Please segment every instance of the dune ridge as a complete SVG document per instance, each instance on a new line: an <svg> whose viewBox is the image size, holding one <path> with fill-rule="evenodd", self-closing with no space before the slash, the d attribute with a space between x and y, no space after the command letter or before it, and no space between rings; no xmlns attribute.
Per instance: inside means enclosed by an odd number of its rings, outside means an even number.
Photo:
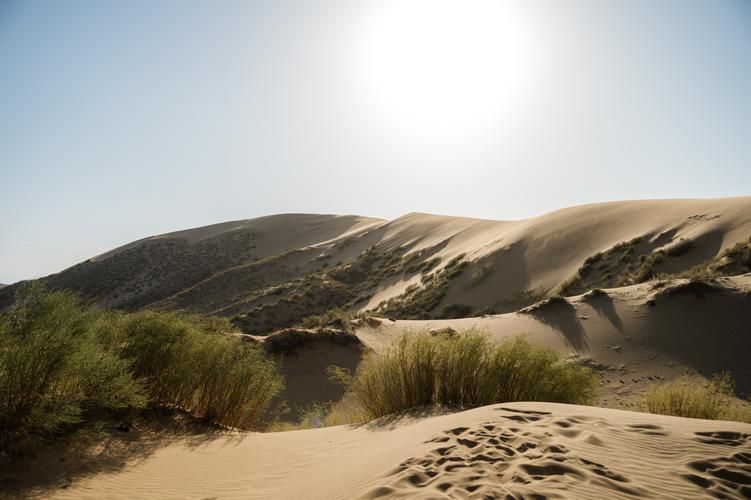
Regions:
<svg viewBox="0 0 751 500"><path fill-rule="evenodd" d="M374 309L401 319L428 319L515 311L559 292L575 295L595 287L613 287L649 279L657 274L677 275L703 263L719 259L724 251L751 239L751 196L719 199L622 201L576 206L520 221L500 221L411 213L391 221L355 216L285 214L224 223L150 237L123 246L44 279L50 287L70 289L103 306L131 310L148 307L230 317L245 333L262 334L298 323L303 317L337 307L355 310ZM9 306L18 284L0 291L0 308ZM729 266L727 272L743 272L744 266Z"/></svg>

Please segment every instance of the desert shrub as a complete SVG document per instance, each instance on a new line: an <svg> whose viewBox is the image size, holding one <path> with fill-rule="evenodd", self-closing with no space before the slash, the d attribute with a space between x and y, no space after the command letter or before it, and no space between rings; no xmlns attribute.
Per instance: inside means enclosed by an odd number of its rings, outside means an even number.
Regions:
<svg viewBox="0 0 751 500"><path fill-rule="evenodd" d="M240 342L224 336L206 335L199 342L194 356L195 390L190 405L191 411L211 421L238 428L251 428L257 424L271 401L282 388L282 380L273 361L263 355L262 351L254 345Z"/></svg>
<svg viewBox="0 0 751 500"><path fill-rule="evenodd" d="M144 380L152 400L160 404L180 407L200 417L227 426L249 428L256 424L273 397L281 390L282 384L276 364L264 355L258 347L217 333L206 332L188 318L175 313L146 311L130 315L123 329L123 357L131 362L135 375Z"/></svg>
<svg viewBox="0 0 751 500"><path fill-rule="evenodd" d="M472 312L472 307L467 304L460 303L456 304L450 304L443 307L441 315L442 318L463 318L469 316Z"/></svg>
<svg viewBox="0 0 751 500"><path fill-rule="evenodd" d="M421 287L417 289L410 289L398 296L380 303L376 309L380 314L398 316L405 319L428 319L431 313L439 304L449 289L451 281L461 274L464 268L468 265L468 261L464 260L466 254L460 254L449 261L444 268L429 274L424 274L421 278Z"/></svg>
<svg viewBox="0 0 751 500"><path fill-rule="evenodd" d="M338 308L334 309L331 309L319 315L311 315L304 318L301 322L301 326L304 328L313 328L331 326L347 326L354 316L348 312Z"/></svg>
<svg viewBox="0 0 751 500"><path fill-rule="evenodd" d="M85 310L74 295L64 292L47 292L38 286L32 286L21 292L12 310L0 319L0 451L12 449L21 445L32 436L45 437L102 412L144 407L147 399L140 381L132 376L128 362L120 358L94 334L97 330L92 326L102 319L96 313Z"/></svg>
<svg viewBox="0 0 751 500"><path fill-rule="evenodd" d="M128 316L121 333L123 343L122 356L131 362L135 376L141 378L146 382L150 396L156 403L189 407L194 390L194 378L195 372L192 361L197 347L198 337L201 333L197 327L175 313L161 313L150 311L145 311Z"/></svg>
<svg viewBox="0 0 751 500"><path fill-rule="evenodd" d="M587 299L599 297L606 297L609 295L605 291L599 288L593 288L585 294L584 293L584 298Z"/></svg>
<svg viewBox="0 0 751 500"><path fill-rule="evenodd" d="M693 246L692 240L681 238L680 240L671 246L665 249L666 255L673 257L677 257L683 255L689 251Z"/></svg>
<svg viewBox="0 0 751 500"><path fill-rule="evenodd" d="M510 401L547 401L573 403L588 403L593 398L597 377L587 368L562 361L553 351L533 344L523 337L518 337L495 344L485 335L472 330L456 336L431 336L425 333L406 334L386 351L366 357L348 387L348 393L360 406L364 415L374 418L415 407L429 405L465 408Z"/></svg>
<svg viewBox="0 0 751 500"><path fill-rule="evenodd" d="M34 285L20 294L12 310L0 317L0 452L16 449L32 438L43 438L126 411L141 409L149 405L163 405L181 408L219 424L246 428L256 424L272 399L281 389L282 382L276 364L257 347L214 331L226 327L224 323L206 322L172 313L143 312L134 314L106 312L83 306L76 296L67 292L50 292Z"/></svg>
<svg viewBox="0 0 751 500"><path fill-rule="evenodd" d="M651 386L646 392L646 405L649 412L653 413L683 417L707 419L738 419L739 411L732 407L734 383L728 374L712 377L708 384L684 379Z"/></svg>

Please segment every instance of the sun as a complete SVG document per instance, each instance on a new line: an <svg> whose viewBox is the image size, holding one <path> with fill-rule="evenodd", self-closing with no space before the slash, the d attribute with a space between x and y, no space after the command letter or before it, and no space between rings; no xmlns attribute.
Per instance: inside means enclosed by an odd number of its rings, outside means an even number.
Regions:
<svg viewBox="0 0 751 500"><path fill-rule="evenodd" d="M530 76L529 66L534 52L528 29L518 11L518 5L509 2L485 0L395 0L377 3L361 30L357 53L360 82L371 114L386 126L417 138L422 137L432 141L472 133L508 116L524 97L524 92Z"/></svg>

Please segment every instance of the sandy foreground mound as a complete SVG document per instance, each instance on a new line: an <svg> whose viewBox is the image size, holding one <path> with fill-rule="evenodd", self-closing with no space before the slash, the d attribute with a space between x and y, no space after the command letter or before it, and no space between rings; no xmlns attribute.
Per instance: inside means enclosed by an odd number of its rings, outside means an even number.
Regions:
<svg viewBox="0 0 751 500"><path fill-rule="evenodd" d="M515 403L489 406L454 414L426 418L410 417L380 421L356 427L346 426L292 432L225 436L198 447L178 442L159 449L143 460L121 470L94 475L52 493L53 498L365 498L395 497L426 498L751 498L751 424L687 419L608 409L548 403Z"/></svg>

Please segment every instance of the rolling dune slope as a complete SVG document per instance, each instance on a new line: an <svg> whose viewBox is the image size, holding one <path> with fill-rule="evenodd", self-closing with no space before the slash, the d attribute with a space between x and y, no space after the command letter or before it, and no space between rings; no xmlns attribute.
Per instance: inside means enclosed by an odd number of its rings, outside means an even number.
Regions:
<svg viewBox="0 0 751 500"><path fill-rule="evenodd" d="M133 310L148 306L230 317L245 333L262 334L298 323L303 317L335 308L357 310L370 309L398 319L430 319L515 311L557 293L575 295L596 287L617 287L644 282L661 275L678 275L687 271L718 275L733 275L751 271L751 197L718 199L611 202L567 208L522 221L493 221L412 213L391 221L353 216L287 214L225 223L138 240L44 279L50 287L71 289L104 306ZM9 306L18 284L0 291L0 308Z"/></svg>
<svg viewBox="0 0 751 500"><path fill-rule="evenodd" d="M357 427L347 426L280 433L236 435L196 446L178 443L161 448L125 469L101 473L49 493L50 498L70 499L131 498L242 498L315 499L384 498L559 498L595 499L610 498L748 498L751 494L751 425L731 422L697 420L551 403L516 403L490 406L440 417L388 419Z"/></svg>

